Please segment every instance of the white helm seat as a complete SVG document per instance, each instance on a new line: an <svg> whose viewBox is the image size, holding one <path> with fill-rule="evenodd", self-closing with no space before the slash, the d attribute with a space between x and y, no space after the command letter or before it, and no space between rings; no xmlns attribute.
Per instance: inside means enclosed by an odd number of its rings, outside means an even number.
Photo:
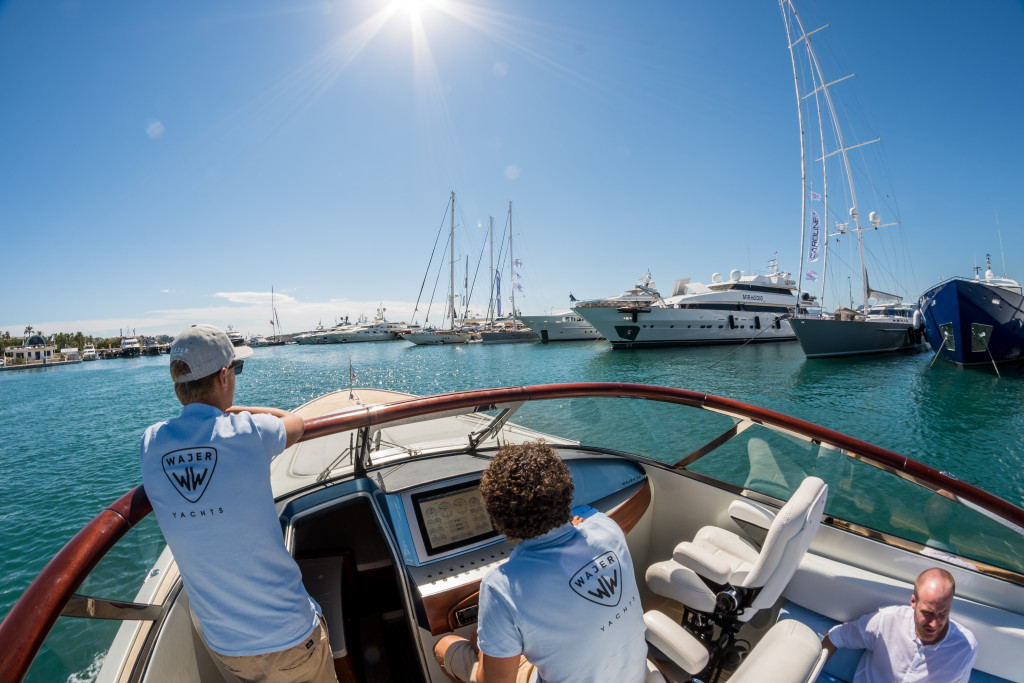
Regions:
<svg viewBox="0 0 1024 683"><path fill-rule="evenodd" d="M825 505L828 487L819 477L807 477L772 520L761 548L732 532L716 527L702 527L692 541L685 541L675 547L672 558L649 566L646 575L647 585L654 592L674 600L698 612L723 614L737 621L746 622L759 610L772 607L790 580L817 531Z"/></svg>
<svg viewBox="0 0 1024 683"><path fill-rule="evenodd" d="M730 683L808 683L816 678L824 666L826 655L815 632L807 626L795 620L782 620L772 627L729 678ZM660 611L652 610L644 614L648 642L690 675L700 673L710 661L706 647L680 625ZM648 678L645 683L658 679Z"/></svg>

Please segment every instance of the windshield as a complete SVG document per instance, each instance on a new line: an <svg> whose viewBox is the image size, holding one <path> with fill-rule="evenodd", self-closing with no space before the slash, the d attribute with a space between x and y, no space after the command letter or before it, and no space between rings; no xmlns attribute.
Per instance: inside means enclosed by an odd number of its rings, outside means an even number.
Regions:
<svg viewBox="0 0 1024 683"><path fill-rule="evenodd" d="M894 544L971 568L993 568L1024 574L1024 539L1020 528L957 498L958 482L927 487L889 471L884 460L872 465L873 456L801 433L797 428L774 428L759 419L686 405L633 398L583 397L501 404L444 412L441 417L420 416L399 423L374 425L360 437L354 430L312 441L309 448L335 443L333 460L325 454L321 479L349 475L353 472L352 446L358 457L360 438L366 441L364 465L369 468L412 457L542 439L554 444L573 444L636 456L711 478L744 493L762 495L784 502L807 476L818 476L830 486L826 514L834 517L839 526L865 534L880 532ZM891 453L894 463L904 460Z"/></svg>

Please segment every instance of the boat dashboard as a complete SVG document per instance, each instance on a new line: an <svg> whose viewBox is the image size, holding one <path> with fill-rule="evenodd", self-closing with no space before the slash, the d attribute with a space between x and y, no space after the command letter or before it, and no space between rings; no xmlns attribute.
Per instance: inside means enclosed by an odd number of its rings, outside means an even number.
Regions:
<svg viewBox="0 0 1024 683"><path fill-rule="evenodd" d="M356 570L385 564L396 567L398 586L424 635L435 636L476 623L479 583L487 573L508 560L514 545L492 527L478 486L490 459L487 455L459 454L405 461L370 472L367 478L354 480L289 501L281 512L287 540L301 567L305 557L344 552L349 553ZM643 468L637 463L576 447L559 447L559 453L569 466L574 482L573 513L585 518L597 510L614 518L627 533L641 518L651 502L650 486ZM368 516L345 515L343 510L368 504L381 532L380 542L373 541ZM332 596L310 591L318 602L338 603Z"/></svg>

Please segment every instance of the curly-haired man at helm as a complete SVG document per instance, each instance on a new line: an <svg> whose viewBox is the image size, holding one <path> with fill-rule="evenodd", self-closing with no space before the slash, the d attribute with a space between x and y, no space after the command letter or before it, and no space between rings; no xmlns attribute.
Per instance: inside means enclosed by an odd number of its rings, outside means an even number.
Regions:
<svg viewBox="0 0 1024 683"><path fill-rule="evenodd" d="M485 576L480 587L478 631L473 642L450 634L435 645L435 658L452 680L485 683L565 683L603 680L640 683L647 677L645 629L632 563L624 535L616 523L601 513L587 509L585 520L571 515L574 486L568 466L543 442L501 447L481 480L480 490L494 528L517 544L508 561Z"/></svg>

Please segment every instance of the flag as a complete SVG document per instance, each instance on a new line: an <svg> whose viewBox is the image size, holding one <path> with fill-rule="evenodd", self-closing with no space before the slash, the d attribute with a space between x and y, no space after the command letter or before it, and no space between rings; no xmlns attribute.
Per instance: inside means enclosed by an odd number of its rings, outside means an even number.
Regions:
<svg viewBox="0 0 1024 683"><path fill-rule="evenodd" d="M576 302L577 300L570 291L569 298L570 302Z"/></svg>
<svg viewBox="0 0 1024 683"><path fill-rule="evenodd" d="M820 240L820 222L818 214L812 210L811 237L810 250L808 258L809 262L816 262L818 259L818 255Z"/></svg>
<svg viewBox="0 0 1024 683"><path fill-rule="evenodd" d="M808 270L805 275L805 280L816 281L817 279L817 275L816 271Z"/></svg>
<svg viewBox="0 0 1024 683"><path fill-rule="evenodd" d="M515 291L522 292L523 288L521 284L517 282L513 282L513 288Z"/></svg>
<svg viewBox="0 0 1024 683"><path fill-rule="evenodd" d="M820 201L822 198L822 196L816 192L812 190L810 194L812 200L816 200Z"/></svg>
<svg viewBox="0 0 1024 683"><path fill-rule="evenodd" d="M516 258L514 259L513 260L513 266L516 267L522 267L523 264L521 260L522 259Z"/></svg>
<svg viewBox="0 0 1024 683"><path fill-rule="evenodd" d="M272 326L276 325L275 324L273 320L271 320L269 321Z"/></svg>
<svg viewBox="0 0 1024 683"><path fill-rule="evenodd" d="M518 271L513 271L512 273L512 277L514 280L518 280L522 278L522 277Z"/></svg>
<svg viewBox="0 0 1024 683"><path fill-rule="evenodd" d="M354 370L350 359L349 366L350 378L353 379L358 379L358 377L354 372Z"/></svg>

